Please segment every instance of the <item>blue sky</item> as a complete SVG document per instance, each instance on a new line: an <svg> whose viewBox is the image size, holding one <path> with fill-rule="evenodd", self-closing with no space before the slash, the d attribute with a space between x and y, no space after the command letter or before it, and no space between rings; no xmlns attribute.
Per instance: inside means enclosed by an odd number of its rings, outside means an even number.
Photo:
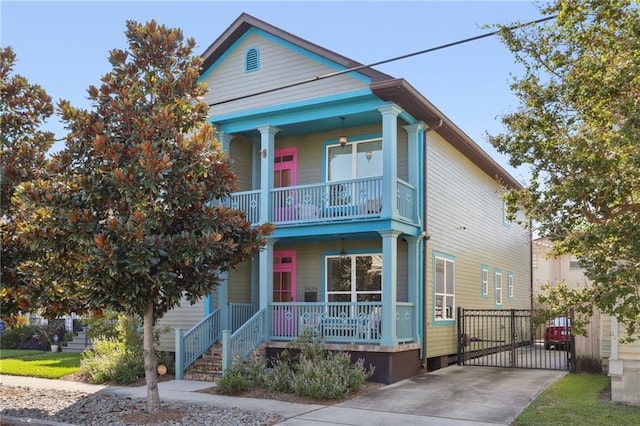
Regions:
<svg viewBox="0 0 640 426"><path fill-rule="evenodd" d="M109 49L126 47L125 21L129 19L144 22L154 19L160 24L181 28L186 37L192 37L198 42L194 53L200 55L243 11L316 44L365 64L376 62L489 32L483 25L531 21L542 17L534 1L324 1L320 2L228 1L22 1L0 0L0 45L14 48L18 60L14 71L43 86L54 100L67 99L75 106L89 108L86 91L90 84L98 85L102 76L111 69L107 60ZM378 66L380 71L408 81L519 180L526 180L526 171L511 168L506 157L500 155L486 141L485 133L497 134L503 130L499 116L515 110L518 101L508 88L511 78L522 71L504 45L495 36L463 45ZM65 129L55 119L46 125L59 139L65 135Z"/></svg>

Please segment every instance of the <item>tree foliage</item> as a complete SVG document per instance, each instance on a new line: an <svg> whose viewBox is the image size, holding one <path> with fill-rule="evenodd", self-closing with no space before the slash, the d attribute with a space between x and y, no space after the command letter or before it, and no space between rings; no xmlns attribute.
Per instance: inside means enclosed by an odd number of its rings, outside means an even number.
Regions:
<svg viewBox="0 0 640 426"><path fill-rule="evenodd" d="M512 166L530 165L531 179L522 190L509 192L508 197L512 212L519 208L525 211L540 234L554 241L556 254L571 253L588 266L586 274L592 283L591 287L572 290L560 287L543 296L543 301L561 310L573 306L584 320L596 306L605 314L613 314L626 325L628 337L639 330L640 322L640 20L637 4L630 0L559 0L540 9L547 15L557 15L555 21L539 26L502 32L503 40L524 68L523 76L514 78L512 89L520 100L517 111L501 117L508 131L490 138L491 143L501 152L509 155Z"/></svg>
<svg viewBox="0 0 640 426"><path fill-rule="evenodd" d="M108 57L113 69L102 77L100 87L90 86L87 94L92 104L92 110L75 109L68 101L60 101L59 108L69 131L64 150L53 157L50 169L51 178L23 185L20 199L21 207L34 216L24 227L35 249L55 252L64 264L75 263L70 270L82 283L87 302L94 308L108 308L143 317L144 325L145 367L149 396L147 409L152 412L159 408L152 337L154 322L180 303L183 296L192 303L209 294L220 279L220 272L228 270L259 250L272 225L252 228L241 211L228 209L215 202L236 189L236 178L208 120L208 105L201 100L208 88L198 80L202 59L191 54L196 41L184 38L181 30L168 28L151 21L145 24L126 21L127 50L113 49ZM51 271L42 271L52 280Z"/></svg>
<svg viewBox="0 0 640 426"><path fill-rule="evenodd" d="M35 297L41 293L36 282L32 281L21 267L24 262L32 261L32 254L18 233L16 223L17 211L12 204L11 200L18 185L38 178L47 161L46 154L53 143L53 135L49 132L41 131L40 127L53 113L53 106L50 98L42 87L36 84L30 84L26 78L13 72L16 56L10 47L0 48L0 230L1 245L0 262L0 300L2 319L13 324L17 314L33 306Z"/></svg>

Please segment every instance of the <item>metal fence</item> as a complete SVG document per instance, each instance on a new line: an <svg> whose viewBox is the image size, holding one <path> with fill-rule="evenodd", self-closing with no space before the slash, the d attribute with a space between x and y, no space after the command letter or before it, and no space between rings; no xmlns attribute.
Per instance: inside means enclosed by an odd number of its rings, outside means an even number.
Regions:
<svg viewBox="0 0 640 426"><path fill-rule="evenodd" d="M559 332L562 340L550 340L549 332L545 338L545 331L550 324L535 324L531 310L511 309L470 309L458 308L458 365L490 366L520 368L563 370L574 371L575 345L568 320Z"/></svg>

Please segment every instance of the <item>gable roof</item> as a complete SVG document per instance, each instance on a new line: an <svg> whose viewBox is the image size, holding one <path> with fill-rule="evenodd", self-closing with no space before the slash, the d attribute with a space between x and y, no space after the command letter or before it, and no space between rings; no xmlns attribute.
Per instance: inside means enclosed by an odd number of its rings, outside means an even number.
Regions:
<svg viewBox="0 0 640 426"><path fill-rule="evenodd" d="M242 13L202 54L204 72L210 67L247 31L252 27L261 30L342 66L346 69L358 68L357 72L371 78L370 88L373 94L385 101L391 101L395 103L416 119L423 122L441 135L453 146L488 175L494 178L504 185L514 188L521 188L521 184L491 157L484 150L419 92L403 79L398 79L310 42L265 22L246 13Z"/></svg>

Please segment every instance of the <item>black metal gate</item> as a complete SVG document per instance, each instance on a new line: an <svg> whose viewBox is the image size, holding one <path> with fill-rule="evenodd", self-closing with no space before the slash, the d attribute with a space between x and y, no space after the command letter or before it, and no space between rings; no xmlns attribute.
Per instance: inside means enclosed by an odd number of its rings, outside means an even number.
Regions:
<svg viewBox="0 0 640 426"><path fill-rule="evenodd" d="M552 341L549 332L544 336L549 323L536 326L532 320L532 311L519 309L470 309L458 308L458 365L495 366L500 367L561 370L574 371L575 347L568 320L558 333L563 339Z"/></svg>

